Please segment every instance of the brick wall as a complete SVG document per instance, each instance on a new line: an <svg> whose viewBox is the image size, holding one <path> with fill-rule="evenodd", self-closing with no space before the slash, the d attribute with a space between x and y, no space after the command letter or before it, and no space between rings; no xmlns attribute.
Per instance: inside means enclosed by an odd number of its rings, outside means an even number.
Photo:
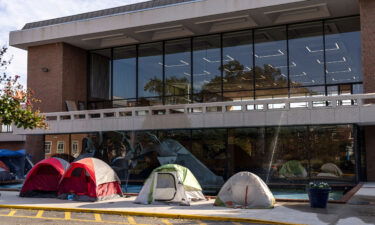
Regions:
<svg viewBox="0 0 375 225"><path fill-rule="evenodd" d="M364 78L363 76L364 90L367 93L371 93L375 92L375 0L359 0L360 6L361 31L362 43L362 56L363 70Z"/></svg>
<svg viewBox="0 0 375 225"><path fill-rule="evenodd" d="M5 142L0 142L0 149L17 150L24 149L25 147L25 142L21 141L20 142L16 141L9 141Z"/></svg>
<svg viewBox="0 0 375 225"><path fill-rule="evenodd" d="M53 112L66 111L65 100L81 101L85 102L87 89L86 85L87 75L87 51L70 45L65 43L54 43L45 45L29 47L28 52L28 87L35 91L35 96L41 100L41 104L36 104L36 108L38 108L43 112ZM28 152L33 155L35 160L38 161L44 158L44 136L39 136L33 135L26 138L26 148ZM43 67L49 70L43 72Z"/></svg>
<svg viewBox="0 0 375 225"><path fill-rule="evenodd" d="M362 56L363 70L364 78L363 76L364 92L367 93L371 93L375 92L375 0L359 0L360 8L361 29L362 45ZM364 128L365 136L366 163L367 171L367 177L368 181L375 181L375 165L373 162L375 159L375 126L368 126Z"/></svg>

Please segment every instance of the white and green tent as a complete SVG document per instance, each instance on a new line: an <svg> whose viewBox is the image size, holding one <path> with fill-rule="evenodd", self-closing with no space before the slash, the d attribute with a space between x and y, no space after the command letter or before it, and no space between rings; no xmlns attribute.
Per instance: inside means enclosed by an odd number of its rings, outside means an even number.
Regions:
<svg viewBox="0 0 375 225"><path fill-rule="evenodd" d="M190 205L190 201L195 201L204 200L205 198L202 192L202 189L199 183L190 170L185 167L175 164L167 164L154 169L153 171L146 181L141 190L134 203L147 204L151 204L155 202L166 202L175 203L183 205Z"/></svg>

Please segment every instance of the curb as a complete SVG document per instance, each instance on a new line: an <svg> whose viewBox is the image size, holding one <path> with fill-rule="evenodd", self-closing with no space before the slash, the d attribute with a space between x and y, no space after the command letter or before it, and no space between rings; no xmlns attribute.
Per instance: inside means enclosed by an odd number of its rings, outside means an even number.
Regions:
<svg viewBox="0 0 375 225"><path fill-rule="evenodd" d="M197 220L220 221L235 222L256 223L261 224L284 225L304 225L302 224L291 223L283 222L257 219L249 218L239 218L233 217L215 216L193 215L180 214L160 213L141 212L129 211L113 211L109 210L89 209L85 208L81 209L77 208L48 207L34 206L7 205L0 205L0 208L22 209L25 210L33 210L56 211L73 212L82 213L94 213L105 214L118 215L135 216L154 217L161 218L184 219Z"/></svg>

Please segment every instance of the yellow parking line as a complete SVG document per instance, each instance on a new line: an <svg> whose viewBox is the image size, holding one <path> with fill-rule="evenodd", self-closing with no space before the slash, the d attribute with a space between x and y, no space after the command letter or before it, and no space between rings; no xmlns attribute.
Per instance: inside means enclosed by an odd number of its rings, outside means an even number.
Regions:
<svg viewBox="0 0 375 225"><path fill-rule="evenodd" d="M116 224L123 225L127 225L130 223L125 222L109 221L97 221L93 220L79 219L74 219L74 218L69 221L82 222L94 223L103 224ZM12 217L19 218L37 219L41 219L46 220L44 219L53 220L57 220L62 221L66 219L64 218L60 218L46 217L42 217L38 218L34 216L14 216ZM0 215L0 217L8 217L8 215ZM148 224L137 224L140 225L150 225Z"/></svg>
<svg viewBox="0 0 375 225"><path fill-rule="evenodd" d="M65 216L64 219L66 220L70 220L71 218L71 212L65 212Z"/></svg>
<svg viewBox="0 0 375 225"><path fill-rule="evenodd" d="M134 218L130 216L127 217L129 224L135 225L133 224L137 224Z"/></svg>
<svg viewBox="0 0 375 225"><path fill-rule="evenodd" d="M164 219L161 220L164 224L169 225L174 225L168 221L170 220Z"/></svg>
<svg viewBox="0 0 375 225"><path fill-rule="evenodd" d="M206 223L200 222L198 220L198 224L201 225L208 225Z"/></svg>
<svg viewBox="0 0 375 225"><path fill-rule="evenodd" d="M12 209L8 214L7 216L14 216L14 215L16 212L16 210Z"/></svg>
<svg viewBox="0 0 375 225"><path fill-rule="evenodd" d="M95 213L94 215L95 219L95 221L99 222L103 220L102 219L100 215L100 214Z"/></svg>
<svg viewBox="0 0 375 225"><path fill-rule="evenodd" d="M37 218L42 218L43 216L44 210L39 210L36 216L34 217Z"/></svg>

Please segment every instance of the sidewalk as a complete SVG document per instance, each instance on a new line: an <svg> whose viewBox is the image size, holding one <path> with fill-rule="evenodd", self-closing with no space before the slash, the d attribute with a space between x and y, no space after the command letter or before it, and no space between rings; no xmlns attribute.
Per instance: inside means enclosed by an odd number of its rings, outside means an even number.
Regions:
<svg viewBox="0 0 375 225"><path fill-rule="evenodd" d="M109 212L113 212L121 214L139 215L163 217L163 215L170 218L183 217L190 217L198 219L203 215L206 219L209 217L219 217L223 220L228 219L234 221L244 222L253 220L266 221L271 221L296 224L353 224L357 225L364 224L375 224L375 205L370 204L366 205L340 204L329 204L328 209L313 209L306 203L295 203L291 202L285 203L278 203L274 209L232 209L213 206L213 200L203 201L194 203L189 207L185 206L167 205L141 205L132 203L136 197L123 198L107 201L89 203L87 202L79 202L55 199L25 198L18 197L18 192L8 191L1 191L0 207L17 207L25 209L64 210L98 212L104 213ZM375 187L371 192L366 194L375 196ZM365 184L363 188L369 188ZM361 190L357 192L361 194Z"/></svg>

